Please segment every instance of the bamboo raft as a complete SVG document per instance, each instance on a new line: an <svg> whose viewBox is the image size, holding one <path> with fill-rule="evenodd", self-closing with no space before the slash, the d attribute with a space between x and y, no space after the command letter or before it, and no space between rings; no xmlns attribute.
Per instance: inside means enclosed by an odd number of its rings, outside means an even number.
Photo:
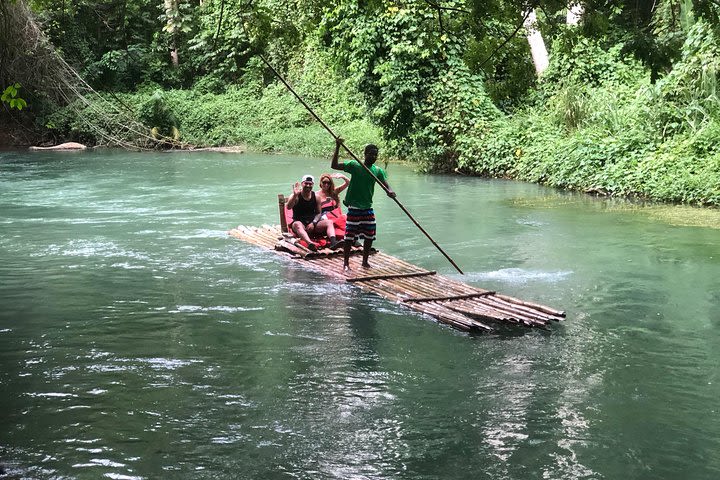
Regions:
<svg viewBox="0 0 720 480"><path fill-rule="evenodd" d="M313 252L294 242L281 216L281 225L256 227L241 225L227 232L232 236L257 246L272 250L282 255L304 262L304 266L342 282L347 282L434 318L457 329L468 332L487 332L493 330L488 321L534 328L547 328L551 322L560 320L565 317L565 313L539 304L524 301L489 290L474 287L416 266L373 249L370 259L372 269L365 269L360 266L361 247L353 247L350 260L351 271L346 273L342 267L343 258L342 251L333 251L326 248Z"/></svg>

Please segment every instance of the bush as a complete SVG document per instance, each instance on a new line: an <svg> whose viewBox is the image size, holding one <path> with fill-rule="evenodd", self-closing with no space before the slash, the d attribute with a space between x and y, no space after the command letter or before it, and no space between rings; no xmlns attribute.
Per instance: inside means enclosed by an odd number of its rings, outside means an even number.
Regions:
<svg viewBox="0 0 720 480"><path fill-rule="evenodd" d="M634 60L623 58L621 47L604 49L601 44L564 34L554 45L554 60L532 102L514 114L484 123L463 139L458 164L463 171L494 177L509 177L562 188L611 195L639 196L655 200L720 206L720 104L717 93L717 79L720 73L720 43L713 29L698 21L688 31L680 60L673 71L654 85L649 84L649 73Z"/></svg>

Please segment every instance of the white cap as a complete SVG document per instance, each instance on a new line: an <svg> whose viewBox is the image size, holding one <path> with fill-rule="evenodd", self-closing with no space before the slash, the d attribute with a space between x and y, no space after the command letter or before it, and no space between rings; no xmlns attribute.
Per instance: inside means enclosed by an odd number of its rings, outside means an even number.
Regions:
<svg viewBox="0 0 720 480"><path fill-rule="evenodd" d="M314 178L312 175L306 174L302 176L301 182L309 182L314 183Z"/></svg>

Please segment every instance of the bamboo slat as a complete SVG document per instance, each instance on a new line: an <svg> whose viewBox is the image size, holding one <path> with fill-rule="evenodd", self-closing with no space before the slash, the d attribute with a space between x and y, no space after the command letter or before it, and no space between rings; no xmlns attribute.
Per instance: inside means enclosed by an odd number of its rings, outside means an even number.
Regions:
<svg viewBox="0 0 720 480"><path fill-rule="evenodd" d="M483 303L486 305L496 309L511 312L518 316L525 316L538 319L548 320L551 318L542 312L530 310L518 305L508 303L504 301L490 297L486 299L483 299Z"/></svg>
<svg viewBox="0 0 720 480"><path fill-rule="evenodd" d="M305 257L308 251L309 250L302 248L304 247L297 246L283 239L277 242L275 246L274 245L275 250L285 250L295 254L301 257Z"/></svg>
<svg viewBox="0 0 720 480"><path fill-rule="evenodd" d="M526 301L522 301L518 299L504 295L498 294L498 298L506 300L511 300L515 303L539 310L552 316L564 318L567 314L563 311L550 308L550 307L535 303Z"/></svg>
<svg viewBox="0 0 720 480"><path fill-rule="evenodd" d="M417 297L404 299L403 302L420 302L435 301L458 300L496 294L493 290L480 293L474 293L454 295L443 296L429 297Z"/></svg>
<svg viewBox="0 0 720 480"><path fill-rule="evenodd" d="M378 275L359 276L355 277L350 277L345 280L348 282L362 282L372 280L384 279L416 277L430 275L434 275L438 272L434 271L421 271L419 272L395 273L382 274Z"/></svg>

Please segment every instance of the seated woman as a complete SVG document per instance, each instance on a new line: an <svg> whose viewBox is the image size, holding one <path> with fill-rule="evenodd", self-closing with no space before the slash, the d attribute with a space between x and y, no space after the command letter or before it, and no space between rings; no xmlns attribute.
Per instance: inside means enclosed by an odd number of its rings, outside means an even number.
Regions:
<svg viewBox="0 0 720 480"><path fill-rule="evenodd" d="M318 249L317 243L310 239L310 236L318 236L327 235L330 241L329 248L333 249L338 247L334 225L332 221L322 218L322 210L319 197L313 192L314 178L310 175L304 175L301 180L302 187L299 182L294 185L293 192L286 204L286 210L292 210L292 220L290 227L297 237L304 241L310 250L315 251Z"/></svg>
<svg viewBox="0 0 720 480"><path fill-rule="evenodd" d="M330 174L325 173L321 177L321 189L316 192L321 201L323 217L333 222L337 239L342 240L345 234L346 222L346 216L341 209L339 194L348 187L350 180L348 177L340 173ZM343 179L344 183L336 188L332 178Z"/></svg>
<svg viewBox="0 0 720 480"><path fill-rule="evenodd" d="M320 200L323 214L326 215L340 206L339 194L348 187L350 179L346 176L340 173L327 174L326 173L320 176L320 190L316 192ZM344 184L336 188L333 181L333 178L344 179Z"/></svg>

